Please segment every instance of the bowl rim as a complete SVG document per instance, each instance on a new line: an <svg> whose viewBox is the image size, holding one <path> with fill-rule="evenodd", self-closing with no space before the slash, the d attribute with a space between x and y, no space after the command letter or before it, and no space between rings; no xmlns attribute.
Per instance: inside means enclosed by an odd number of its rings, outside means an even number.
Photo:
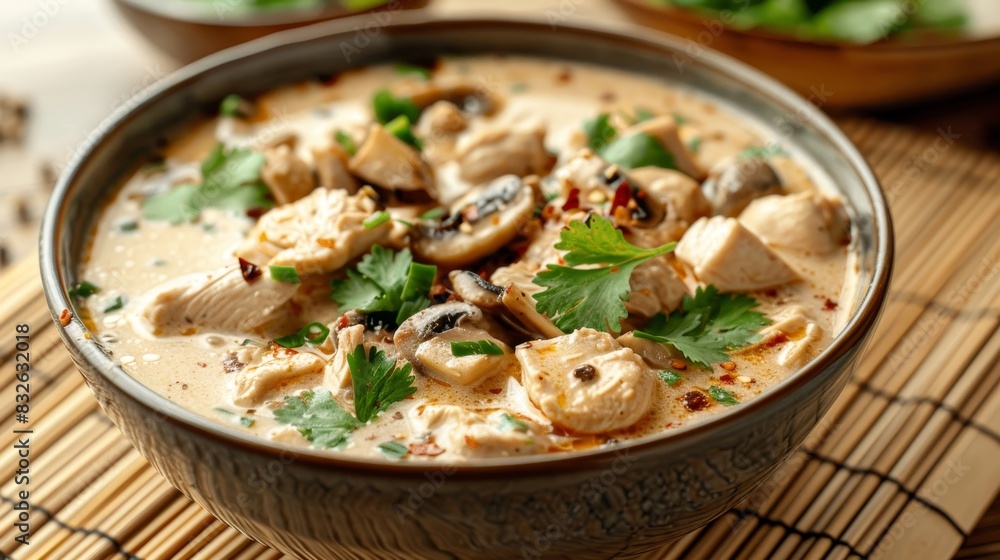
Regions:
<svg viewBox="0 0 1000 560"><path fill-rule="evenodd" d="M263 27L271 28L303 25L335 18L344 18L379 10L405 9L407 3L415 3L414 0L383 0L381 4L355 9L344 7L338 3L328 2L312 7L275 8L241 11L237 8L233 8L233 13L224 18L217 5L215 11L216 17L210 17L213 12L209 4L201 3L196 0L172 0L160 2L155 0L114 0L117 2L150 15L183 23L205 26L237 29ZM389 6L394 3L401 5L397 8ZM215 0L215 3L226 0Z"/></svg>
<svg viewBox="0 0 1000 560"><path fill-rule="evenodd" d="M116 110L85 141L85 149L78 150L57 182L43 218L39 240L41 281L49 309L61 339L82 368L102 377L126 397L165 420L208 439L258 455L287 457L310 466L372 476L406 476L444 468L459 477L505 476L586 470L609 463L624 453L644 453L670 446L683 447L702 436L714 433L761 412L765 407L794 393L862 344L874 328L886 300L893 259L893 229L886 199L875 176L866 161L838 127L816 107L770 77L734 59L707 49L699 54L696 61L761 94L815 128L831 148L839 152L859 178L872 204L872 224L876 246L873 278L849 320L831 344L806 365L750 401L700 421L610 447L564 453L481 459L466 462L429 463L366 458L271 441L210 420L169 400L125 373L119 364L103 353L76 318L63 328L59 322L60 311L74 309L62 279L61 230L65 227L66 199L78 173L92 155L103 147L104 140L148 105L199 79L202 75L273 49L352 34L353 18L364 19L363 15L277 33L231 48L189 64L148 87ZM403 33L433 34L433 30L477 27L506 28L545 33L553 32L551 23L539 18L500 16L478 17L457 16L443 17L414 12L398 13L384 29L387 36ZM558 32L576 34L582 39L609 39L632 49L652 49L657 52L684 52L685 40L658 32L638 29L627 24L589 21L585 23L561 24Z"/></svg>
<svg viewBox="0 0 1000 560"><path fill-rule="evenodd" d="M901 52L916 55L923 54L929 51L942 51L955 49L966 50L970 48L995 48L1000 46L1000 32L994 35L978 37L950 37L944 36L932 41L908 42L897 37L871 43L855 43L839 40L802 39L791 35L760 28L741 29L727 24L723 24L726 33L732 33L748 40L776 43L795 48L829 51L861 51L889 55ZM656 5L644 0L615 0L626 9L642 11L660 18L675 19L686 27L699 27L704 20L696 9L689 9L676 5Z"/></svg>

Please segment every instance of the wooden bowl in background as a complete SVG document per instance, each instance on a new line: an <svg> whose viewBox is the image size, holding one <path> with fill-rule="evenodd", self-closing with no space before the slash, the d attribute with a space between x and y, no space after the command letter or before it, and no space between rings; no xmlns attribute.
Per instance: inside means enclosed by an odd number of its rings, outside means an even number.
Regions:
<svg viewBox="0 0 1000 560"><path fill-rule="evenodd" d="M616 0L634 22L686 38L692 42L687 52L693 57L706 48L719 50L770 74L824 109L885 106L919 101L1000 80L1000 36L971 39L943 39L920 43L901 39L866 45L811 42L758 30L746 31L724 26L720 17L713 19L682 8L653 5L647 0ZM685 64L682 57L677 64Z"/></svg>
<svg viewBox="0 0 1000 560"><path fill-rule="evenodd" d="M429 0L387 0L381 5L361 10L352 10L335 3L314 8L303 8L240 13L228 8L231 4L224 0L207 3L200 3L187 0L114 0L114 4L127 21L147 40L180 63L188 63L223 49L284 30L361 13L372 13L379 25L386 25L385 19L401 11L425 6Z"/></svg>

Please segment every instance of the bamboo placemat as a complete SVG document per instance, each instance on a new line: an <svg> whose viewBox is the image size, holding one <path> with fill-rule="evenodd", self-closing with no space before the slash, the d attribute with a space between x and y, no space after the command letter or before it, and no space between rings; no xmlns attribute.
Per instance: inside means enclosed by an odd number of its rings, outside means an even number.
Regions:
<svg viewBox="0 0 1000 560"><path fill-rule="evenodd" d="M946 131L924 133L866 120L852 119L840 122L876 168L890 199L897 232L897 266L891 296L877 335L848 388L799 451L749 499L707 527L647 558L943 558L1000 557L1000 506L986 513L1000 486L1000 157L967 149ZM89 558L277 559L282 555L250 540L218 521L170 487L125 440L102 413L63 349L41 295L36 262L29 258L0 277L0 335L10 340L0 351L2 371L0 501L16 502L14 429L31 428L31 545L17 547L14 509L0 509L0 550L18 559ZM29 424L15 424L13 360L15 325L31 325L32 380Z"/></svg>

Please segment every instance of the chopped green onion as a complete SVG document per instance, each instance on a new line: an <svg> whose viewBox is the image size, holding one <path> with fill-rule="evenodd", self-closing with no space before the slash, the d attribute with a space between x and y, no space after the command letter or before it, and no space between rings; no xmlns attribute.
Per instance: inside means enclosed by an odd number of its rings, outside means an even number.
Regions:
<svg viewBox="0 0 1000 560"><path fill-rule="evenodd" d="M136 231L139 226L137 221L133 220L129 220L121 223L118 226L118 230L122 232L129 232Z"/></svg>
<svg viewBox="0 0 1000 560"><path fill-rule="evenodd" d="M501 355L505 353L502 348L493 342L486 340L470 341L451 342L451 351L453 356L458 357L462 357L476 355Z"/></svg>
<svg viewBox="0 0 1000 560"><path fill-rule="evenodd" d="M238 95L234 94L229 94L221 102L219 108L219 115L225 117L243 117L250 116L246 113L245 109L249 102L248 102Z"/></svg>
<svg viewBox="0 0 1000 560"><path fill-rule="evenodd" d="M411 125L411 120L405 115L400 115L384 125L387 131L388 131L401 140L419 150L423 149L423 143L413 132Z"/></svg>
<svg viewBox="0 0 1000 560"><path fill-rule="evenodd" d="M694 136L690 138L687 144L687 149L693 153L697 153L699 150L703 139L699 136Z"/></svg>
<svg viewBox="0 0 1000 560"><path fill-rule="evenodd" d="M121 296L117 296L109 305L104 308L104 313L109 313L120 310L125 306L125 302Z"/></svg>
<svg viewBox="0 0 1000 560"><path fill-rule="evenodd" d="M528 85L522 82L517 83L513 84L508 88L511 93L519 93L524 92L528 90Z"/></svg>
<svg viewBox="0 0 1000 560"><path fill-rule="evenodd" d="M778 156L788 155L784 148L777 144L770 144L766 146L755 146L747 148L739 153L738 157L743 159L748 158L761 158L766 159Z"/></svg>
<svg viewBox="0 0 1000 560"><path fill-rule="evenodd" d="M365 229L373 229L390 220L392 216L386 211L380 211L370 216L363 221L362 224Z"/></svg>
<svg viewBox="0 0 1000 560"><path fill-rule="evenodd" d="M640 123L655 118L655 114L647 109L643 108L636 108L634 115L635 123ZM679 120L677 124L681 124Z"/></svg>
<svg viewBox="0 0 1000 560"><path fill-rule="evenodd" d="M418 217L422 220L433 221L442 218L445 214L447 210L445 207L436 207L428 210Z"/></svg>
<svg viewBox="0 0 1000 560"><path fill-rule="evenodd" d="M95 294L100 292L100 288L97 286L85 280L78 282L73 288L70 289L69 294L72 297L81 298L85 299Z"/></svg>
<svg viewBox="0 0 1000 560"><path fill-rule="evenodd" d="M275 339L274 343L286 348L296 348L304 346L307 342L315 346L322 344L330 334L329 328L318 322L313 322L308 324L297 332L286 336Z"/></svg>
<svg viewBox="0 0 1000 560"><path fill-rule="evenodd" d="M673 386L680 382L683 378L681 374L675 371L668 370L658 372L658 377L669 385Z"/></svg>
<svg viewBox="0 0 1000 560"><path fill-rule="evenodd" d="M672 115L677 125L683 125L688 123L689 119L680 113L678 112L673 112Z"/></svg>
<svg viewBox="0 0 1000 560"><path fill-rule="evenodd" d="M501 420L498 427L500 431L508 431L512 430L527 433L530 429L529 424L504 412L501 416Z"/></svg>
<svg viewBox="0 0 1000 560"><path fill-rule="evenodd" d="M709 396L717 402L726 406L731 406L739 404L739 400L730 392L718 386L711 386L709 389Z"/></svg>
<svg viewBox="0 0 1000 560"><path fill-rule="evenodd" d="M393 458L400 459L408 455L408 448L405 446L395 441L387 441L376 446L386 455Z"/></svg>
<svg viewBox="0 0 1000 560"><path fill-rule="evenodd" d="M357 146L355 142L345 131L338 129L334 134L335 141L352 157L357 151Z"/></svg>
<svg viewBox="0 0 1000 560"><path fill-rule="evenodd" d="M242 426L247 427L251 427L255 424L255 419L251 417L245 416L240 416L230 411L223 408L216 407L212 410L231 418L235 421L238 421Z"/></svg>
<svg viewBox="0 0 1000 560"><path fill-rule="evenodd" d="M395 71L400 74L411 74L419 76L426 80L431 79L432 75L431 71L426 68L411 64L400 63L395 66Z"/></svg>
<svg viewBox="0 0 1000 560"><path fill-rule="evenodd" d="M407 98L395 98L388 89L382 89L374 94L373 99L373 108L377 121L381 124L386 124L400 116L406 116L410 122L416 122L420 114L420 109L414 102Z"/></svg>
<svg viewBox="0 0 1000 560"><path fill-rule="evenodd" d="M278 282L291 283L296 284L301 282L300 278L295 268L291 266L283 266L273 265L269 267L271 278Z"/></svg>

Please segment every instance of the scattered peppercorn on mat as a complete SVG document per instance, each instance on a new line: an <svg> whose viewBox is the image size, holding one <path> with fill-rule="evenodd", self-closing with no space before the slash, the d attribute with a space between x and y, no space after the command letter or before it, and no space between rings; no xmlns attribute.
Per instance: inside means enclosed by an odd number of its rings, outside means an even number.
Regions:
<svg viewBox="0 0 1000 560"><path fill-rule="evenodd" d="M930 134L855 118L840 122L876 169L890 200L897 235L897 263L891 295L876 336L851 383L822 422L793 457L749 499L708 526L645 558L1000 558L1000 502L989 509L1000 489L1000 164L1000 156L968 149L946 129ZM35 258L17 263L0 278L0 332L10 340L1 349L0 450L0 551L16 559L96 559L109 558L274 559L283 557L219 522L167 484L104 416L63 347L41 294ZM31 357L30 406L26 419L18 416L16 361L18 325L28 325ZM21 490L29 490L30 545L18 544ZM27 468L18 453L29 446Z"/></svg>

